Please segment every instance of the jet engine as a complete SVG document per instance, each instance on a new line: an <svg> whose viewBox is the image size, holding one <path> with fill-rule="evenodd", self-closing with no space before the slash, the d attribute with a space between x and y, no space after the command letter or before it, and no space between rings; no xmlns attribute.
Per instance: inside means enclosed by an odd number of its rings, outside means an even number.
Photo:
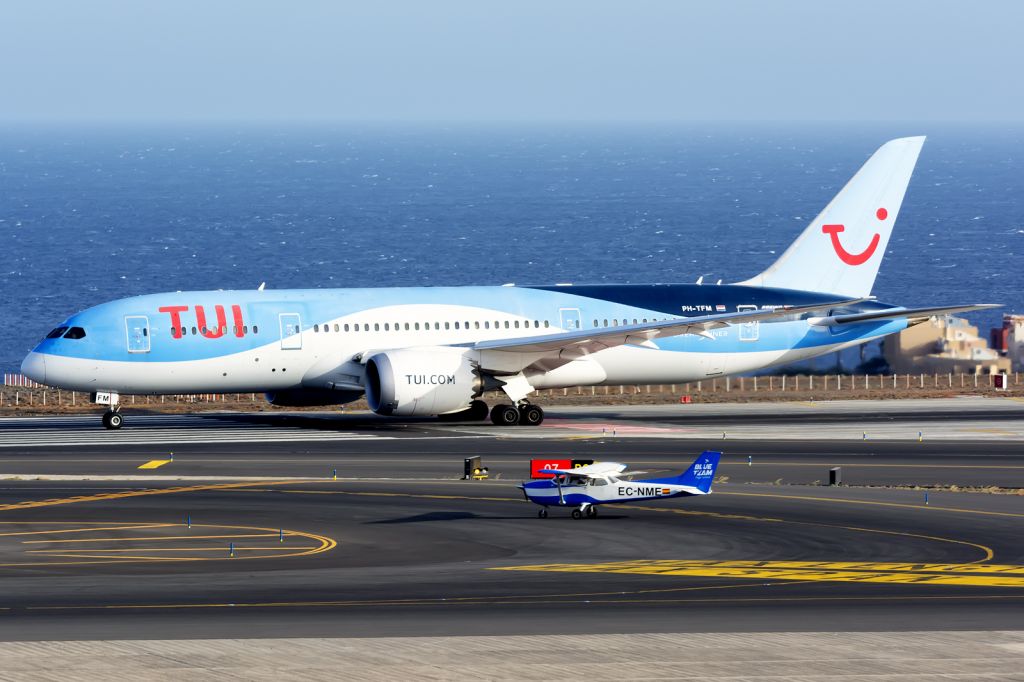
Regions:
<svg viewBox="0 0 1024 682"><path fill-rule="evenodd" d="M414 416L436 415L460 411L468 408L472 400L483 392L483 383L471 351L465 349L448 347L424 347L378 352L366 360L366 394L369 407L379 415Z"/></svg>

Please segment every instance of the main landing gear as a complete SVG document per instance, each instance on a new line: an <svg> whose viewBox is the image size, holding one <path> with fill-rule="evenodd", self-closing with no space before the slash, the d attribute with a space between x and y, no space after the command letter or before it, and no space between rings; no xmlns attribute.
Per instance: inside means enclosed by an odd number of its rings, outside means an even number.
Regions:
<svg viewBox="0 0 1024 682"><path fill-rule="evenodd" d="M115 430L120 429L123 423L123 417L120 412L115 409L114 410L110 410L104 413L102 417L102 423L105 428L109 430Z"/></svg>
<svg viewBox="0 0 1024 682"><path fill-rule="evenodd" d="M544 412L540 407L527 403L517 406L505 404L496 405L491 411L490 416L491 420L495 425L508 426L522 425L527 426L538 426L544 421Z"/></svg>
<svg viewBox="0 0 1024 682"><path fill-rule="evenodd" d="M596 506L589 503L587 503L575 508L571 512L571 518L575 520L581 520L584 516L588 518L596 518L598 514ZM548 511L546 507L538 511L538 517L544 519L548 517Z"/></svg>

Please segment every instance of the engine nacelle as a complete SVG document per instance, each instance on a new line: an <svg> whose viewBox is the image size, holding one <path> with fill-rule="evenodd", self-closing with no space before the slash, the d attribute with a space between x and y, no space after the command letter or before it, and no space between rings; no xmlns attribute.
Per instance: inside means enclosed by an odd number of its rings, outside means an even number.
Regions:
<svg viewBox="0 0 1024 682"><path fill-rule="evenodd" d="M474 361L474 352L465 349L446 347L424 347L384 351L374 354L366 362L366 394L369 407L378 414L398 416L419 416L445 414L466 409L472 400L482 393L482 382Z"/></svg>

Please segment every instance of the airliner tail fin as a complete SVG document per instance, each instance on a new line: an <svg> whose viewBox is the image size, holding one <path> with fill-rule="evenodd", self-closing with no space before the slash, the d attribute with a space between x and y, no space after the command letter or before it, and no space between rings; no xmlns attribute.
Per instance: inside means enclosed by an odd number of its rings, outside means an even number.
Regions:
<svg viewBox="0 0 1024 682"><path fill-rule="evenodd" d="M836 294L851 297L862 297L870 294L914 168L926 137L897 138L880 147L796 240L769 268L757 276L739 284L750 286L775 287Z"/></svg>

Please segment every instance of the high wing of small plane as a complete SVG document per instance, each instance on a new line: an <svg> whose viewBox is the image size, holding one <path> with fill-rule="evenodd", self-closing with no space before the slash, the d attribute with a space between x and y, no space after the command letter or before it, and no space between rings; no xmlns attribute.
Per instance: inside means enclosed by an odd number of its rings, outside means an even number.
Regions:
<svg viewBox="0 0 1024 682"><path fill-rule="evenodd" d="M572 519L597 516L597 505L710 494L712 481L721 457L721 452L705 451L683 472L676 476L635 480L627 479L627 466L621 463L601 462L573 469L549 469L544 472L553 475L552 479L526 482L519 486L527 500L541 506L538 516L545 519L548 515L548 507L555 506L572 507ZM634 476L645 472L633 472Z"/></svg>

